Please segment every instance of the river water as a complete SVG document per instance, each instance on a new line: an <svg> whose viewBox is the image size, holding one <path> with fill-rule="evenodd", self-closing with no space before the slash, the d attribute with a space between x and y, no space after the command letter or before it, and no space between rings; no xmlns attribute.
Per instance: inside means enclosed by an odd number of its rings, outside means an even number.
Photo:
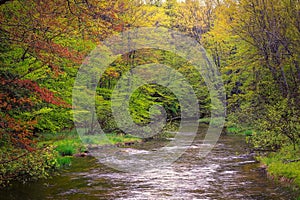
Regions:
<svg viewBox="0 0 300 200"><path fill-rule="evenodd" d="M247 146L244 142L245 138L238 136L226 135L221 137L213 150L204 158L199 158L196 156L201 146L205 128L200 128L199 133L190 148L174 163L161 169L154 169L136 173L132 172L120 172L112 169L100 163L94 157L75 158L71 166L61 172L61 174L50 179L22 184L16 184L12 187L0 191L0 200L15 199L21 200L62 199L72 200L83 199L199 199L208 200L212 199L237 200L261 200L268 199L272 200L287 199L295 199L295 193L279 184L277 184L267 178L264 172L249 154ZM167 141L157 140L156 140L125 149L129 152L139 153L138 152L152 151L164 145Z"/></svg>

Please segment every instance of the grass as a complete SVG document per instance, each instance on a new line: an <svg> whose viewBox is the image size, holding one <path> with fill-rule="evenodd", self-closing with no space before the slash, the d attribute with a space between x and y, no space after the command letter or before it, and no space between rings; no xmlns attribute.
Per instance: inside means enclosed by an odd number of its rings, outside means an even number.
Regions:
<svg viewBox="0 0 300 200"><path fill-rule="evenodd" d="M70 156L59 156L56 158L59 165L59 166L64 167L64 166L68 166L72 163L71 162L72 157Z"/></svg>
<svg viewBox="0 0 300 200"><path fill-rule="evenodd" d="M251 136L253 134L253 130L250 129L252 128L248 128L237 126L238 125L234 125L226 127L227 134L228 133L240 135Z"/></svg>
<svg viewBox="0 0 300 200"><path fill-rule="evenodd" d="M285 182L291 182L295 187L299 189L300 187L300 162L288 162L290 161L300 159L300 147L298 147L294 151L292 144L291 146L287 146L282 148L279 152L273 152L266 156L258 157L258 160L262 163L267 167L268 174L276 180L281 180Z"/></svg>
<svg viewBox="0 0 300 200"><path fill-rule="evenodd" d="M57 145L58 146L54 149L60 153L60 155L65 156L71 156L77 152L77 148L76 147L77 145L71 140L63 140L61 141L53 143Z"/></svg>
<svg viewBox="0 0 300 200"><path fill-rule="evenodd" d="M97 145L101 146L108 145L114 145L122 143L126 143L137 142L141 141L141 139L127 134L128 135L121 134L111 133L109 134L105 134L105 137L100 135L86 135L81 137L81 141L86 144L89 145Z"/></svg>

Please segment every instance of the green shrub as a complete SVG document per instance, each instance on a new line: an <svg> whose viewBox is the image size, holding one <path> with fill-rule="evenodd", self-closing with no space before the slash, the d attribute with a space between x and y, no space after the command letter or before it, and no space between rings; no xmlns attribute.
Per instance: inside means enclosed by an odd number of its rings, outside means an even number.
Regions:
<svg viewBox="0 0 300 200"><path fill-rule="evenodd" d="M283 99L271 105L267 105L265 115L259 118L256 123L256 129L260 131L254 134L250 139L251 143L256 147L276 150L292 144L295 150L300 143L300 136L299 134L300 128L299 111L292 101L291 102L287 99Z"/></svg>
<svg viewBox="0 0 300 200"><path fill-rule="evenodd" d="M0 165L0 186L4 186L9 185L11 181L16 180L22 181L24 182L29 180L42 178L46 178L50 175L49 173L53 171L60 166L57 160L57 153L52 146L44 148L31 152L21 149L17 149L7 146L1 148L0 153L1 162Z"/></svg>

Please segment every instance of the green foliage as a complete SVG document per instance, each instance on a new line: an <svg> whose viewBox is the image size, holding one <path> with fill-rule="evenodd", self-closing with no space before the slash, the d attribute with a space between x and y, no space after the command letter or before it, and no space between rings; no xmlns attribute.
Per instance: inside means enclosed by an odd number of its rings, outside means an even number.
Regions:
<svg viewBox="0 0 300 200"><path fill-rule="evenodd" d="M299 145L295 150L292 144L291 146L286 146L282 148L279 152L275 153L272 153L266 156L259 157L259 160L267 166L268 172L268 173L274 177L278 180L283 177L287 178L291 181L299 188L300 188L300 175L299 160L300 150Z"/></svg>
<svg viewBox="0 0 300 200"><path fill-rule="evenodd" d="M99 145L116 144L131 141L140 141L131 135L107 134L108 141L100 140L94 127L98 121L106 133L121 133L114 119L111 102L112 92L121 76L140 65L152 63L164 64L178 71L185 77L196 93L199 103L200 122L209 123L211 114L215 110L219 109L219 105L211 106L210 95L219 95L209 93L202 77L189 62L171 52L151 49L142 49L129 52L116 58L106 70L99 81L96 91L96 98L86 98L85 94L93 94L90 88L91 74L97 74L95 68L83 78L88 87L73 88L76 73L85 56L99 44L98 40L107 38L113 33L123 31L130 27L162 26L174 29L194 38L197 42L205 47L222 74L226 90L228 115L226 124L228 132L247 135L250 142L257 148L283 151L291 145L296 150L300 142L300 98L300 64L299 0L277 0L259 1L253 0L227 1L189 1L179 2L175 0L159 1L147 1L146 5L138 1L83 1L79 4L69 0L67 9L63 0L44 2L28 1L10 1L0 5L1 30L0 35L0 136L1 160L11 161L6 163L0 162L0 185L14 179L23 180L48 176L47 171L56 167L70 164L70 158L65 156L84 151L86 149L75 132L58 132L64 129L71 129L75 120L80 126L88 128L90 134L81 138L86 144ZM169 121L179 118L182 112L193 110L188 106L182 109L174 93L166 88L152 84L147 84L140 87L130 95L130 116L136 124L145 125L151 121L151 114L158 115L162 112L157 109L150 113L151 108L156 104L164 107ZM270 165L269 169L280 176L292 177L298 184L298 178L289 172L296 171L294 163L284 165L288 171L279 168L282 164L274 154L264 160ZM73 100L85 103L76 108L75 113L80 117L73 119L71 109L73 89L78 89L77 95ZM32 151L34 136L40 136L39 146L46 144L52 146L46 151ZM96 112L90 124L89 117L91 107L95 101ZM211 125L217 126L221 123L219 118L211 120ZM108 54L102 54L98 59L107 61ZM57 102L57 97L65 102L64 106ZM121 91L119 96L127 96L126 91ZM16 160L12 159L26 153L26 155ZM96 59L94 63L101 65Z"/></svg>
<svg viewBox="0 0 300 200"><path fill-rule="evenodd" d="M140 138L133 136L129 134L121 134L112 133L108 134L105 134L106 140L96 135L88 135L82 136L81 140L86 144L91 145L112 145L126 143L136 142L140 142L141 140Z"/></svg>
<svg viewBox="0 0 300 200"><path fill-rule="evenodd" d="M60 166L57 160L57 156L56 152L52 146L40 149L32 152L28 152L24 150L19 150L13 149L13 147L9 148L7 147L1 148L0 155L1 159L0 166L0 186L5 186L16 180L23 181L23 182L40 178L46 178L50 176L51 171L53 171Z"/></svg>
<svg viewBox="0 0 300 200"><path fill-rule="evenodd" d="M58 156L56 159L59 166L61 167L70 166L71 164L72 157L68 156Z"/></svg>
<svg viewBox="0 0 300 200"><path fill-rule="evenodd" d="M63 140L63 141L56 142L53 144L58 146L54 149L59 152L60 155L65 156L72 156L76 151L76 144L75 146L74 141L67 140Z"/></svg>
<svg viewBox="0 0 300 200"><path fill-rule="evenodd" d="M204 118L197 120L201 123L209 124L210 126L215 127L219 127L223 125L222 122L223 122L223 118Z"/></svg>
<svg viewBox="0 0 300 200"><path fill-rule="evenodd" d="M98 102L96 110L97 116L97 118L102 128L105 132L109 132L114 131L118 129L118 127L114 119L111 109L111 103L110 99L108 100L104 100L104 99ZM102 99L98 97L97 99ZM102 95L102 93L99 94ZM109 98L111 97L106 97ZM102 97L101 95L100 97Z"/></svg>
<svg viewBox="0 0 300 200"><path fill-rule="evenodd" d="M42 134L40 134L37 140L39 145L47 144L52 143L59 140L66 138L73 139L77 139L78 137L78 135L76 129L72 129L74 130L68 130L57 132L45 132Z"/></svg>
<svg viewBox="0 0 300 200"><path fill-rule="evenodd" d="M127 73L136 66L148 63L158 63L165 64L173 68L182 74L193 88L198 98L199 102L200 115L204 117L209 115L211 109L209 93L204 81L199 72L185 60L173 53L160 50L141 49L127 54L118 58L112 63L110 67L101 78L97 90L96 104L98 121L105 132L109 132L113 130L118 130L117 124L115 122L111 110L111 96L114 88L121 75ZM170 120L180 117L181 112L187 112L194 109L187 106L184 108L179 106L179 102L174 93L167 88L153 84L145 84L130 94L129 111L134 122L138 124L146 124L150 122L150 109L155 105L162 106L165 110L167 115L167 119ZM117 93L120 97L124 98L128 95L126 91L122 92ZM147 72L150 73L160 75L159 71L154 71L149 67ZM128 81L129 87L135 79L133 78ZM161 114L159 110L156 110L154 114ZM119 75L116 76L110 72L113 71ZM181 89L176 92L180 93Z"/></svg>
<svg viewBox="0 0 300 200"><path fill-rule="evenodd" d="M75 129L72 131L63 131L55 133L50 132L46 133L45 133L39 137L38 142L39 146L46 145L50 144L54 146L54 150L60 154L58 155L65 156L72 156L73 154L82 152L86 149L82 143Z"/></svg>
<svg viewBox="0 0 300 200"><path fill-rule="evenodd" d="M283 99L274 105L267 105L266 108L265 115L260 118L257 122L257 126L256 129L260 131L256 133L249 140L256 146L261 148L274 149L278 149L286 145L293 145L295 149L300 143L300 138L299 134L300 128L300 122L298 118L299 114L293 102L287 99Z"/></svg>
<svg viewBox="0 0 300 200"><path fill-rule="evenodd" d="M150 122L150 115L149 111L151 107L155 105L159 105L163 106L167 113L167 119L171 119L180 115L180 106L178 101L173 93L167 89L160 86L154 85L144 85L137 90L131 95L130 104L130 108L129 108L132 115L133 120L138 124L146 124ZM154 114L161 114L161 112L157 110L157 113L151 113Z"/></svg>
<svg viewBox="0 0 300 200"><path fill-rule="evenodd" d="M248 136L252 136L252 135L254 131L250 129L247 129L242 127L236 126L229 126L231 127L227 127L227 129L226 129L228 133L239 134L245 135Z"/></svg>

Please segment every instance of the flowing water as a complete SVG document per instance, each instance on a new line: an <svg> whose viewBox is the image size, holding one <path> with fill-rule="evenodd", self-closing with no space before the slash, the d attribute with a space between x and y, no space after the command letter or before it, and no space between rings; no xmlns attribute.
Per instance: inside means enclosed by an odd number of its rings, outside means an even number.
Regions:
<svg viewBox="0 0 300 200"><path fill-rule="evenodd" d="M291 191L281 185L269 180L264 172L255 161L248 153L248 149L243 137L226 135L221 137L214 149L204 158L199 158L196 156L202 144L203 133L205 132L205 128L199 129L199 133L195 140L188 150L176 162L169 166L159 169L154 169L137 173L121 172L111 169L100 163L94 157L75 158L71 166L63 171L60 176L56 176L51 179L23 184L16 184L12 187L0 191L0 199L3 200L7 199L11 200L16 199L20 200L63 199L71 200L76 199L204 199L222 199L229 200L233 199L258 200L295 199L295 194ZM166 143L166 141L155 140L126 149L129 152L136 153L155 150Z"/></svg>

